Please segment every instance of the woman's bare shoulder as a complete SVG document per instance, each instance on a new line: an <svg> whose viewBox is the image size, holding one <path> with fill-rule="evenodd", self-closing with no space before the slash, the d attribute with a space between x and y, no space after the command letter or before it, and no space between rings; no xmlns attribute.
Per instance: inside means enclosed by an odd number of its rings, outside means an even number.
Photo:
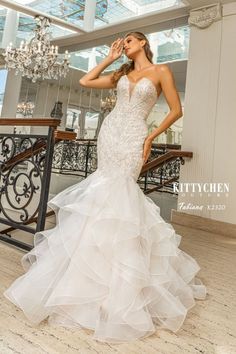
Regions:
<svg viewBox="0 0 236 354"><path fill-rule="evenodd" d="M170 67L166 64L155 64L155 68L154 68L157 73L166 73L171 72L171 71Z"/></svg>

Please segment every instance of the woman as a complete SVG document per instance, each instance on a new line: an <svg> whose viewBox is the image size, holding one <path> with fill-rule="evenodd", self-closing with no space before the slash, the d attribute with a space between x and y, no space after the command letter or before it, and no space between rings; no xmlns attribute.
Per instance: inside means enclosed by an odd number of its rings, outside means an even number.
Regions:
<svg viewBox="0 0 236 354"><path fill-rule="evenodd" d="M36 325L48 317L48 324L92 329L94 338L101 341L114 342L124 342L147 336L153 333L159 328L165 328L175 332L181 327L189 309L195 305L195 298L204 299L206 295L206 287L195 276L200 269L198 263L190 256L178 248L182 236L176 234L171 224L166 223L160 216L160 209L141 190L136 182L143 164L147 161L150 152L152 140L182 115L180 102L171 72L167 65L153 65L152 55L147 38L141 32L133 32L114 42L106 59L81 78L80 84L87 87L100 88L117 88L117 101L113 110L104 120L97 139L98 169L84 180L64 190L47 203L55 210L57 221L55 228L35 233L35 247L21 258L26 273L19 278L3 293L7 298L23 310L30 322ZM162 90L170 107L170 112L159 127L148 136L146 120ZM123 48L130 61L112 74L100 76L101 72L122 54Z"/></svg>

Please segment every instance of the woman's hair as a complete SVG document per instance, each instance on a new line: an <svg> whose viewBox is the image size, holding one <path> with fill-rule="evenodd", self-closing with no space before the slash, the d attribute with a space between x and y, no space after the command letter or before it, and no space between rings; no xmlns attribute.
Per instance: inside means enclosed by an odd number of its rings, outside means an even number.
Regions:
<svg viewBox="0 0 236 354"><path fill-rule="evenodd" d="M121 76L126 75L131 71L134 69L134 62L135 61L131 60L127 63L124 63L120 68L115 71L114 72L112 76L112 82L116 84L120 78ZM130 35L134 36L137 39L141 41L141 40L145 40L146 42L143 48L148 59L151 63L153 63L152 58L153 58L153 54L150 48L150 44L147 38L144 34L140 32L134 31L135 32L130 32L126 34L124 38L128 37Z"/></svg>

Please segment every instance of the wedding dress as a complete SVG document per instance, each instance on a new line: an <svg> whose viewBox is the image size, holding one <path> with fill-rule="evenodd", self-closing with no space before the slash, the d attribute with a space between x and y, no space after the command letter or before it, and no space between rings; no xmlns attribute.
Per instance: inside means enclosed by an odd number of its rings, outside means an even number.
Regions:
<svg viewBox="0 0 236 354"><path fill-rule="evenodd" d="M24 311L25 315L32 324L36 325L46 318L51 325L92 329L95 340L111 342L124 342L151 335L159 328L165 328L177 333L186 318L188 310L196 304L195 299L204 299L206 295L206 287L195 275L201 269L194 258L178 248L181 238L170 224L164 221L160 215L160 209L150 198L144 195L137 182L143 163L142 157L144 140L148 133L146 120L157 99L156 89L152 81L145 77L133 85L125 74L120 79L117 85L117 101L113 110L104 118L97 141L98 169L84 180L62 191L48 202L49 207L55 210L57 224L54 228L36 233L34 237L34 248L20 259L25 273L16 279L4 293L7 298Z"/></svg>

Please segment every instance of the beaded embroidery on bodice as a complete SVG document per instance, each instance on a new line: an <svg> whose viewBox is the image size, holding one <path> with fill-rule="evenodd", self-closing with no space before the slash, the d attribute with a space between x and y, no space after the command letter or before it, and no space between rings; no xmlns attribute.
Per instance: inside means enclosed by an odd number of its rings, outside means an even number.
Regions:
<svg viewBox="0 0 236 354"><path fill-rule="evenodd" d="M140 82L143 80L148 80L155 90L156 92L156 89L154 83L151 81L152 80L146 77L143 77L135 82L130 81L127 75L124 75L124 76L127 80L128 84L129 96L129 101L131 100L132 94L135 89L135 88L139 83Z"/></svg>
<svg viewBox="0 0 236 354"><path fill-rule="evenodd" d="M112 173L125 175L137 179L143 164L142 154L143 152L143 144L148 132L146 120L157 100L157 94L156 89L152 81L145 77L141 78L133 85L125 74L120 79L117 85L117 100L114 108L105 118L102 124L98 137L97 145L98 161L98 168L107 175L114 174Z"/></svg>

